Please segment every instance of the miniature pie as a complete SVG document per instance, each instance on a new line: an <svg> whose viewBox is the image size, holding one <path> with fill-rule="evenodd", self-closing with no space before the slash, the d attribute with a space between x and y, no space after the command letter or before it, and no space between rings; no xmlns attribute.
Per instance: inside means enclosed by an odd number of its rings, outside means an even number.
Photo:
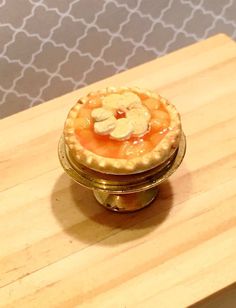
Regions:
<svg viewBox="0 0 236 308"><path fill-rule="evenodd" d="M171 156L178 146L181 133L181 124L179 115L175 107L165 99L153 92L137 88L119 87L121 88L110 87L99 91L90 93L85 97L81 98L70 111L66 120L64 130L65 142L68 148L70 155L76 163L81 164L100 172L115 174L130 174L145 171L155 167L161 164Z"/></svg>

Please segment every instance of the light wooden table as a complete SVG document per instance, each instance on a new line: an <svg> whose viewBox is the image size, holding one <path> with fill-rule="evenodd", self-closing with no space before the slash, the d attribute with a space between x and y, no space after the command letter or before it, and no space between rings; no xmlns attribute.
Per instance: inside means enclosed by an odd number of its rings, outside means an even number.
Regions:
<svg viewBox="0 0 236 308"><path fill-rule="evenodd" d="M84 307L182 307L195 303L233 283L236 279L236 44L223 34L214 37L64 96L42 105L2 120L0 126L0 305L15 307L72 307L80 304ZM182 114L183 127L187 136L188 150L183 164L170 181L162 186L159 199L151 206L137 213L120 215L108 212L96 203L91 193L75 184L64 174L57 157L57 145L68 110L83 93L110 85L133 85L154 89L171 100Z"/></svg>

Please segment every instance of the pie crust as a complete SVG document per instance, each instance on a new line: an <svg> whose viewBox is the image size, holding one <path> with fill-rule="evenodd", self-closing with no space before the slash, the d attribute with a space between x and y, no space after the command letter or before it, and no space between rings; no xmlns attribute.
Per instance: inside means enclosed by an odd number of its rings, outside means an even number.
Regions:
<svg viewBox="0 0 236 308"><path fill-rule="evenodd" d="M182 131L181 128L181 123L179 114L174 106L166 99L153 92L135 87L109 87L99 91L90 93L86 96L78 100L78 101L70 111L67 117L64 128L64 135L65 143L69 152L69 154L75 163L81 164L96 171L113 174L129 174L142 172L158 166L166 161L178 147L179 142ZM103 98L113 94L123 94L127 92L135 94L142 97L158 100L169 115L169 123L168 128L166 128L162 139L148 152L136 157L126 158L116 158L101 156L89 150L81 144L76 132L75 126L76 120L81 109L84 105L90 101L92 97L99 97Z"/></svg>

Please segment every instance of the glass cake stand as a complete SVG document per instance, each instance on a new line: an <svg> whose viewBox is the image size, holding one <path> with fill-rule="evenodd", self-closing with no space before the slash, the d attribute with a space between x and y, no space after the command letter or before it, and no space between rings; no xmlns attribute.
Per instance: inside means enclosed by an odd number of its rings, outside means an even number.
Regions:
<svg viewBox="0 0 236 308"><path fill-rule="evenodd" d="M92 190L97 201L109 210L117 212L130 212L139 210L150 204L156 197L158 193L158 185L167 180L169 176L175 172L180 165L185 155L186 149L186 139L184 134L182 134L179 144L179 146L169 159L157 167L144 172L128 175L117 175L100 173L75 162L71 156L65 143L63 135L60 139L58 147L58 154L60 162L66 173L77 183Z"/></svg>

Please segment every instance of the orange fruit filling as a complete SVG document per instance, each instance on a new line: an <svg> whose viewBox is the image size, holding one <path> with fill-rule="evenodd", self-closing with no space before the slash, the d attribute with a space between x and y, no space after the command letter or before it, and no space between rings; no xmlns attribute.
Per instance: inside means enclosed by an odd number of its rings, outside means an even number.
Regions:
<svg viewBox="0 0 236 308"><path fill-rule="evenodd" d="M144 94L138 94L143 104L149 109L151 116L149 131L142 137L131 137L130 139L121 141L110 139L109 135L102 136L95 133L93 127L94 122L91 116L91 113L94 108L102 107L101 98L99 97L92 96L90 100L82 106L75 121L75 129L76 135L81 145L86 149L98 155L109 158L127 159L134 158L152 151L168 132L168 128L170 124L170 116L164 105L157 99L149 98ZM123 117L123 114L117 114L117 118Z"/></svg>

